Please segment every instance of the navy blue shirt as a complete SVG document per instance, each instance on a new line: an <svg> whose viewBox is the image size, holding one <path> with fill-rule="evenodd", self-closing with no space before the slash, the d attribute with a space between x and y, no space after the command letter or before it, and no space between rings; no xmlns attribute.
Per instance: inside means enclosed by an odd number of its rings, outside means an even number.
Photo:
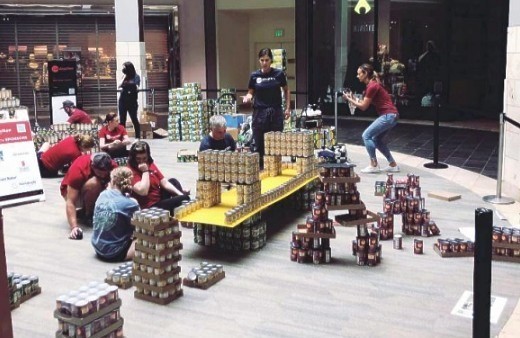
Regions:
<svg viewBox="0 0 520 338"><path fill-rule="evenodd" d="M282 98L281 87L285 87L287 84L287 79L285 74L281 69L271 68L270 72L265 74L260 70L251 73L248 88L254 90L254 108L258 108L262 109L267 108L273 108L277 110L281 110L282 104Z"/></svg>
<svg viewBox="0 0 520 338"><path fill-rule="evenodd" d="M236 143L232 136L227 133L224 135L224 139L220 140L216 140L209 135L205 136L205 137L201 142L199 149L199 151L202 151L210 149L213 150L225 150L229 147L230 148L226 150L236 151Z"/></svg>

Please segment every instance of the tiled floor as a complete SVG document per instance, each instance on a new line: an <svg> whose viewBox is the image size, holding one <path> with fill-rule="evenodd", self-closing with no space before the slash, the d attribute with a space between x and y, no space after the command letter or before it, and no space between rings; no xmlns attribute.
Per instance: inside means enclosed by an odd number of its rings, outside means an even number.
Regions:
<svg viewBox="0 0 520 338"><path fill-rule="evenodd" d="M499 134L493 124L484 125L488 130L476 130L471 126L460 124L456 127L447 127L441 126L439 130L439 156L438 161L465 169L492 178L497 179L497 161ZM388 135L389 147L392 151L433 160L433 122L417 124L413 121L402 120ZM347 119L343 118L338 121L339 136L337 140L341 143L364 145L361 136L363 131L373 120ZM327 125L334 125L333 118L325 118Z"/></svg>

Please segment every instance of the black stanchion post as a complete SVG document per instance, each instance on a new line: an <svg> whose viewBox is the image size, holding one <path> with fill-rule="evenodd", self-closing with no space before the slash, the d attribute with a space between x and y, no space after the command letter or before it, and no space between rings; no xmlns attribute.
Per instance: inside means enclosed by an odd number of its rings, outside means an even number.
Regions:
<svg viewBox="0 0 520 338"><path fill-rule="evenodd" d="M448 165L444 163L440 163L438 160L439 154L439 134L440 112L440 95L442 92L442 82L436 81L434 84L434 102L435 110L433 142L433 162L428 163L424 164L424 167L432 169L443 169L448 168Z"/></svg>
<svg viewBox="0 0 520 338"><path fill-rule="evenodd" d="M477 208L475 211L475 242L474 263L473 286L473 338L486 338L490 337L490 318L491 296L491 277L492 241L493 214L492 210L484 208Z"/></svg>

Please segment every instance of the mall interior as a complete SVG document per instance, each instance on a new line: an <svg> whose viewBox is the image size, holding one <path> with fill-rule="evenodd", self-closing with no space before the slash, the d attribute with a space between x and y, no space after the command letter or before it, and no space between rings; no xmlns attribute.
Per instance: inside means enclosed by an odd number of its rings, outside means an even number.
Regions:
<svg viewBox="0 0 520 338"><path fill-rule="evenodd" d="M520 227L519 124L520 118L520 2L484 0L32 0L0 2L0 88L7 88L27 108L32 128L50 128L61 103L53 102L49 82L49 61L75 61L77 77L75 104L95 119L117 109L123 62L132 61L141 79L138 110L155 116L154 129L169 130L170 90L192 82L200 85L203 99L219 100L226 89L233 88L236 112L248 114L253 110L239 98L247 93L249 73L258 68L258 51L265 47L285 50L285 72L292 95L290 104L296 112L315 104L322 111L324 124L337 125L337 141L347 144L351 158L363 166L365 159L360 133L378 114L374 111L352 113L336 93L348 89L361 94L364 89L356 78L358 65L373 63L399 111L400 122L389 143L405 170L419 174L426 190L445 190L462 196L461 201L449 202L426 198L447 237L461 238L461 229L473 226L473 210L482 207L494 209L494 226ZM453 314L461 292L473 289L473 260L468 258L441 259L431 249L434 239L426 239L430 255L413 256L413 237L408 237L406 256L386 244L383 263L378 267L362 269L352 260L349 240L337 247L332 265L306 266L290 263L288 245L295 220L277 209L273 228L267 230L267 245L257 252L235 255L196 245L196 231L183 228L182 275L203 260L224 265L227 277L209 290L184 290L184 297L166 306L134 300L133 291L119 289L125 337L155 336L217 337L238 334L249 337L277 336L400 337L468 337L475 328L470 319ZM0 337L12 329L15 337L46 337L63 327L53 314L56 297L102 277L115 264L100 263L91 252L90 240L70 241L63 236L66 222L57 179L43 181L47 202L3 209L3 228L7 270L39 275L42 294L24 303L1 322ZM502 307L489 327L492 336L513 337L520 332L520 291L516 284L520 274L517 263L493 262L492 294ZM170 175L184 180L194 193L197 186L197 163L177 163L174 153L197 148L196 143L149 139L156 161ZM423 166L435 156L435 119L441 125L440 161L449 165L447 170L427 170ZM381 199L373 195L374 177L360 176L366 206L379 212ZM482 202L482 196L497 193L513 198L512 206L497 206ZM337 237L355 238L355 229L337 227ZM437 57L433 65L422 62L429 47ZM89 337L78 333L69 337Z"/></svg>

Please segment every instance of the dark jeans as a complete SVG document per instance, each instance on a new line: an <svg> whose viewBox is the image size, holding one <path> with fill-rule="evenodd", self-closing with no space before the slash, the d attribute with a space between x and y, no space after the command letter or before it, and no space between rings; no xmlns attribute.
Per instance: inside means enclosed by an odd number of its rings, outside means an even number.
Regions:
<svg viewBox="0 0 520 338"><path fill-rule="evenodd" d="M284 123L284 115L281 109L277 110L270 108L264 109L255 109L253 113L252 128L253 134L253 138L255 142L256 152L260 153L260 168L263 168L263 157L265 154L264 139L264 135L266 132L277 131L283 131Z"/></svg>
<svg viewBox="0 0 520 338"><path fill-rule="evenodd" d="M126 128L127 112L129 114L134 127L135 133L135 138L141 138L140 126L137 114L138 105L137 102L128 102L124 100L119 100L118 107L119 113L120 125Z"/></svg>
<svg viewBox="0 0 520 338"><path fill-rule="evenodd" d="M169 210L172 215L174 210L174 209L182 205L183 201L189 201L190 197L187 195L172 195L167 191L163 189L161 191L161 200L153 205L153 207L157 207L162 209ZM180 191L183 191L182 187L179 181L174 178L167 180Z"/></svg>

